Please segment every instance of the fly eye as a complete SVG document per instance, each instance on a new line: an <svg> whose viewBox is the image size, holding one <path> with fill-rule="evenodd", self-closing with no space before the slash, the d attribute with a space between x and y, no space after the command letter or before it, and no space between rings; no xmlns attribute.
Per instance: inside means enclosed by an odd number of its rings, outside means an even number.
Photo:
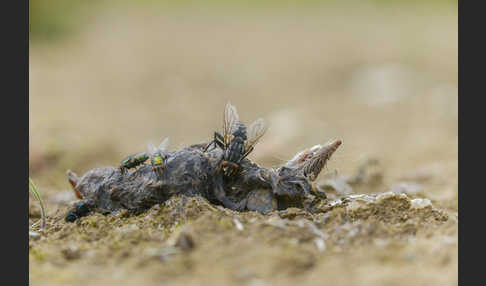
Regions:
<svg viewBox="0 0 486 286"><path fill-rule="evenodd" d="M238 168L238 166L236 165L232 165L232 168L235 172Z"/></svg>
<svg viewBox="0 0 486 286"><path fill-rule="evenodd" d="M223 161L221 164L221 167L225 167L228 166L228 162L227 161Z"/></svg>

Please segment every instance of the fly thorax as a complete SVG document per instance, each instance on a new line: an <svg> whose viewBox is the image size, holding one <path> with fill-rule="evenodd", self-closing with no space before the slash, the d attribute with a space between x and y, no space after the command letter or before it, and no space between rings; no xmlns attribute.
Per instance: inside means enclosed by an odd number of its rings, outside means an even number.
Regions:
<svg viewBox="0 0 486 286"><path fill-rule="evenodd" d="M235 137L230 144L230 146L236 146L232 148L235 148L237 146L243 145L244 144L244 140L246 140L242 137Z"/></svg>
<svg viewBox="0 0 486 286"><path fill-rule="evenodd" d="M240 138L244 141L245 140L247 140L247 134L246 127L243 123L239 122L237 123L236 124L234 130L232 133L232 134L236 140L236 138Z"/></svg>

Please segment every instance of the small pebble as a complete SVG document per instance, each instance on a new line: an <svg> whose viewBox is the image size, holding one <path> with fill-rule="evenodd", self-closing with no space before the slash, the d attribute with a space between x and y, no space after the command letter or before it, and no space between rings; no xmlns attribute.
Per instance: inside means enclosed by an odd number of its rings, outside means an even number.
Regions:
<svg viewBox="0 0 486 286"><path fill-rule="evenodd" d="M314 241L315 244L318 250L321 252L325 251L326 247L325 241L323 239L319 238L315 238Z"/></svg>
<svg viewBox="0 0 486 286"><path fill-rule="evenodd" d="M242 231L244 228L241 222L236 218L234 218L233 221L235 224L236 228L240 231Z"/></svg>
<svg viewBox="0 0 486 286"><path fill-rule="evenodd" d="M39 239L41 235L38 233L33 231L29 231L29 238L31 238L35 240Z"/></svg>

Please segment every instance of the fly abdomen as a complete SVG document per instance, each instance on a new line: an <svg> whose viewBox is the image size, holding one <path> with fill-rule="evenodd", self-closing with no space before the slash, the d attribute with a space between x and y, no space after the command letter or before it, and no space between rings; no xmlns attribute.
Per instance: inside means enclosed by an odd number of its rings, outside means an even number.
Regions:
<svg viewBox="0 0 486 286"><path fill-rule="evenodd" d="M145 162L149 157L145 152L130 156L126 158L122 161L121 166L125 168L133 168L138 166Z"/></svg>
<svg viewBox="0 0 486 286"><path fill-rule="evenodd" d="M235 137L231 142L228 147L228 148L225 153L226 160L232 162L238 162L240 158L244 153L244 140L240 137Z"/></svg>
<svg viewBox="0 0 486 286"><path fill-rule="evenodd" d="M232 162L238 162L240 158L244 153L244 144L246 139L247 141L247 134L246 127L243 123L239 122L235 123L235 124L233 128L233 133L232 131L233 138L230 143L228 147L228 149L226 153L226 160Z"/></svg>

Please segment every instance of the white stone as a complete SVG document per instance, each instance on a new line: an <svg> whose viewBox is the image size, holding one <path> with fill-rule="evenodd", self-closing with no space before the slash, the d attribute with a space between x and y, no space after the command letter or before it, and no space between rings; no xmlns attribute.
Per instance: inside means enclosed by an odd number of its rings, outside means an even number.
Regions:
<svg viewBox="0 0 486 286"><path fill-rule="evenodd" d="M428 199L424 199L419 198L411 200L411 208L418 209L424 208L430 206L432 206L431 201Z"/></svg>
<svg viewBox="0 0 486 286"><path fill-rule="evenodd" d="M233 221L237 229L237 230L242 231L244 228L241 222L236 218L234 218Z"/></svg>
<svg viewBox="0 0 486 286"><path fill-rule="evenodd" d="M385 200L390 198L394 198L407 199L408 201L408 196L404 194L396 194L392 192L387 192L382 194L381 194L376 197L376 199L377 203L381 203Z"/></svg>
<svg viewBox="0 0 486 286"><path fill-rule="evenodd" d="M35 239L36 239L40 238L40 234L36 232L32 231L29 231L29 237Z"/></svg>
<svg viewBox="0 0 486 286"><path fill-rule="evenodd" d="M326 245L324 240L320 238L316 238L315 237L314 242L317 248L320 252L322 252L326 250Z"/></svg>

